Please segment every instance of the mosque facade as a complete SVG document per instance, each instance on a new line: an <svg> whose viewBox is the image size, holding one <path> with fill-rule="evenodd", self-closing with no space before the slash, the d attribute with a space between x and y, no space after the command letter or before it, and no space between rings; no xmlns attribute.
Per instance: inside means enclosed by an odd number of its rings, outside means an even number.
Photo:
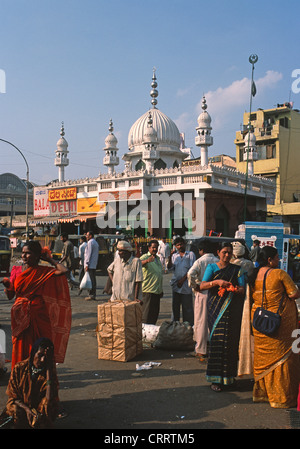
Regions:
<svg viewBox="0 0 300 449"><path fill-rule="evenodd" d="M105 233L125 230L130 231L133 235L146 236L148 232L158 237L171 237L173 231L180 235L191 235L201 236L210 231L229 236L233 236L239 224L244 221L244 216L248 220L261 220L265 213L268 198L274 197L274 181L260 176L254 176L250 164L248 174L239 172L234 167L215 163L209 156L209 149L213 144L212 123L205 97L202 100L202 111L197 120L195 144L200 150L200 158L192 159L182 143L182 135L174 122L158 108L158 95L156 74L154 70L151 85L151 107L131 126L128 136L128 150L122 157L125 167L123 171L117 171L120 162L118 141L114 133L114 125L111 119L103 148L104 152L103 164L107 169L107 173L101 173L96 177L75 180L65 179L65 167L69 165L68 146L63 125L57 146L55 162L59 172L58 180L52 182L48 185L36 187L34 194L34 215L32 224L37 225L57 224L71 232L80 234L90 229L97 233Z"/></svg>

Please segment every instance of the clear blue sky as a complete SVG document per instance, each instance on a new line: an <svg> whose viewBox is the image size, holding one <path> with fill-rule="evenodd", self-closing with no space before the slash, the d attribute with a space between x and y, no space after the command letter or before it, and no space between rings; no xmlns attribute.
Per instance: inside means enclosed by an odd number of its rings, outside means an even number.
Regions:
<svg viewBox="0 0 300 449"><path fill-rule="evenodd" d="M70 165L66 169L66 179L98 176L99 170L106 171L102 164L104 140L108 133L109 119L113 120L120 158L127 150L128 133L131 126L150 106L150 88L153 66L157 69L158 92L158 108L172 119L186 136L186 145L191 147L195 157L199 157L199 151L194 142L202 95L206 95L209 113L212 117L214 144L209 150L209 155L224 154L235 156L234 139L242 121L244 112L249 110L251 66L248 59L253 52L259 57L254 74L258 93L253 100L253 109L268 108L290 100L300 109L300 94L291 92L293 70L300 68L299 49L299 30L300 2L296 0L251 0L209 0L106 0L0 0L1 32L0 68L6 75L5 93L0 93L0 138L10 141L22 151L29 164L31 181L41 185L58 177L58 172L54 164L55 151L61 124L64 120L69 150ZM25 177L26 171L23 159L11 146L0 142L0 173L9 172Z"/></svg>

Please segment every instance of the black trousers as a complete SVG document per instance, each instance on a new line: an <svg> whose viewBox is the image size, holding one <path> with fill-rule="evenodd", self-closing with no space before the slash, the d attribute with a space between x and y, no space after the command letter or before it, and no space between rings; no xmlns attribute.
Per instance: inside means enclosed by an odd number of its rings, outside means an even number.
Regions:
<svg viewBox="0 0 300 449"><path fill-rule="evenodd" d="M95 297L96 297L96 269L88 269L89 274L92 282L92 288L89 292L90 296Z"/></svg>
<svg viewBox="0 0 300 449"><path fill-rule="evenodd" d="M161 295L159 294L149 293L145 293L143 292L142 298L143 302L142 307L142 322L146 324L156 324L159 315L160 307L160 301Z"/></svg>

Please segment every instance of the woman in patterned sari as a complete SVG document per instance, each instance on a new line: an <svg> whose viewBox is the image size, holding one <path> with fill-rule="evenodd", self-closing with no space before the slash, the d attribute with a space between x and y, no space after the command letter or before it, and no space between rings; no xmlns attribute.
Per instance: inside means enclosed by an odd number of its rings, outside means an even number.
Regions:
<svg viewBox="0 0 300 449"><path fill-rule="evenodd" d="M221 392L224 386L232 385L235 381L237 373L238 353L241 321L244 302L244 294L245 290L244 281L244 277L239 266L230 263L233 251L233 246L229 243L222 243L218 251L219 262L207 266L202 282L200 285L200 290L208 290L208 323L210 332L208 361L206 377L209 382L212 382L211 389L216 392Z"/></svg>
<svg viewBox="0 0 300 449"><path fill-rule="evenodd" d="M288 408L296 406L300 376L300 365L299 354L295 354L292 350L293 339L292 335L293 331L298 328L298 314L295 299L300 298L300 293L291 278L285 271L278 269L279 257L275 247L265 246L261 251L258 260L259 265L250 281L254 303L251 312L252 320L256 308L262 305L262 291L264 275L267 271L264 307L273 312L277 312L281 300L284 294L284 299L280 310L281 322L279 330L275 336L271 337L263 334L253 328L254 340L254 377L253 402L269 402L272 408Z"/></svg>
<svg viewBox="0 0 300 449"><path fill-rule="evenodd" d="M23 266L13 267L10 279L3 279L6 294L9 299L16 298L11 310L12 344L12 371L16 363L29 357L34 342L41 337L49 338L54 344L54 354L56 363L63 363L71 326L71 307L68 283L65 275L67 270L64 266L52 259L49 250L42 250L39 241L30 241L23 247L22 254ZM40 258L54 266L55 268L39 265Z"/></svg>
<svg viewBox="0 0 300 449"><path fill-rule="evenodd" d="M5 421L9 416L13 418L13 428L19 429L36 428L53 428L53 423L58 413L58 383L54 358L54 350L53 343L49 340L45 338L41 338L34 343L31 352L30 357L23 361L17 363L12 371L6 392L8 396L6 407L1 416L1 420Z"/></svg>

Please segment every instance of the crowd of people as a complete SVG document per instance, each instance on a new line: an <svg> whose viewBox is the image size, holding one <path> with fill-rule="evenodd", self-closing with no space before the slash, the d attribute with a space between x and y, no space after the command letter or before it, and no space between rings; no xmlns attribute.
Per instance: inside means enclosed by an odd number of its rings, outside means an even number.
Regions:
<svg viewBox="0 0 300 449"><path fill-rule="evenodd" d="M239 376L252 375L254 379L253 402L267 402L274 408L300 408L300 357L293 349L293 331L298 328L298 312L295 300L300 298L300 292L290 276L283 270L279 269L279 257L276 248L268 246L261 248L255 243L250 254L251 259L246 256L246 247L239 242L222 242L215 253L209 240L203 239L199 246L199 256L187 249L185 239L176 235L171 244L164 239L160 240L149 237L146 251L137 258L136 247L126 240L118 240L113 260L107 269L108 283L104 290L110 295L110 301L126 300L139 302L142 308L142 323L155 325L159 317L161 299L163 295L163 277L165 273L172 272L170 284L172 291L172 321L186 321L193 327L195 347L193 355L201 363L206 365L206 378L214 392L221 392L235 386ZM1 418L12 417L15 427L49 427L62 411L55 365L64 361L71 327L71 311L70 290L73 286L74 248L67 235L62 234L63 247L61 261L54 260L49 250L41 247L39 241L29 241L22 249L22 266L13 266L10 277L2 280L8 299L14 300L11 310L12 350L11 373L7 389L8 401ZM99 246L90 230L80 241L78 251L79 267L78 294L81 294L82 281L86 273L90 275L91 286L87 300L96 300L96 269L98 261ZM263 303L269 311L276 313L279 305L281 320L279 329L275 335L267 335L252 327L254 312ZM48 264L40 264L41 259Z"/></svg>

